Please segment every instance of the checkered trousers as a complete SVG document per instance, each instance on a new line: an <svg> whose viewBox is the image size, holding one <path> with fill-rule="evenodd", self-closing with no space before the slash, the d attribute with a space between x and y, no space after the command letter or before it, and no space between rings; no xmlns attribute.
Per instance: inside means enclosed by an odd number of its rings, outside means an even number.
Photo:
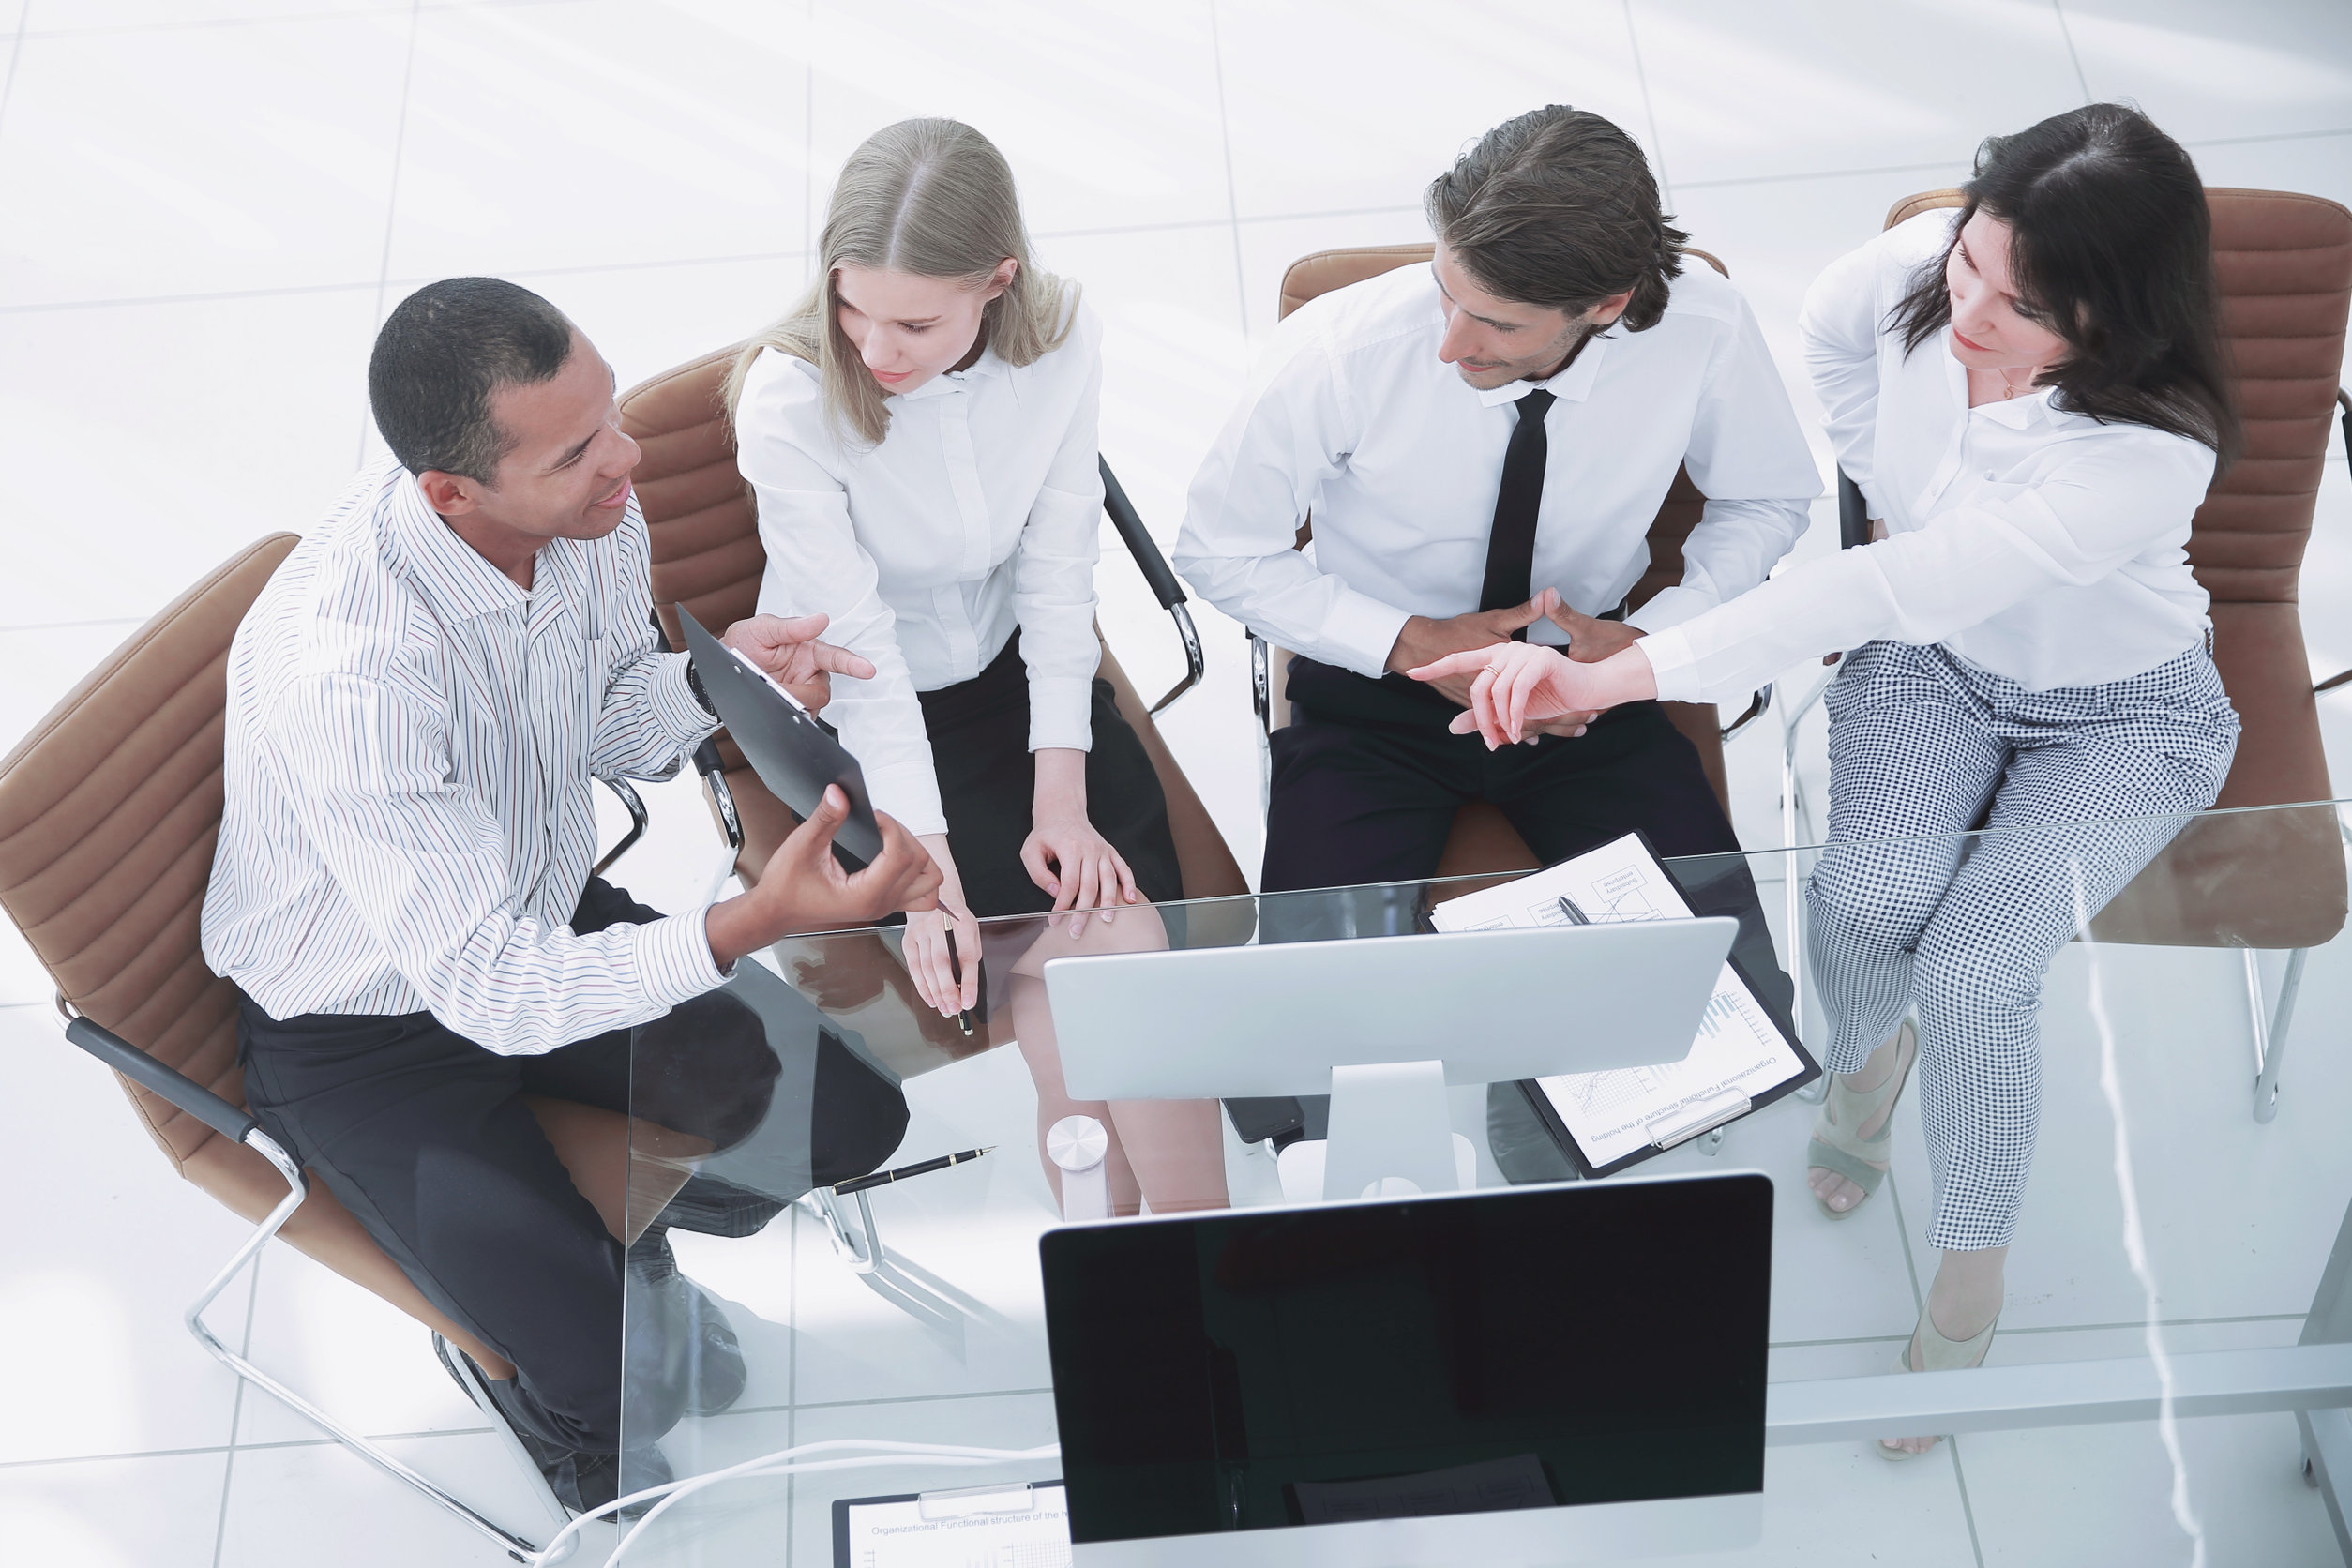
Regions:
<svg viewBox="0 0 2352 1568"><path fill-rule="evenodd" d="M2041 1103L2040 996L2051 957L2219 792L2235 750L2239 724L2202 643L2144 673L2103 685L2032 692L1937 647L1875 641L1849 655L1826 696L1831 767L1829 843L1808 884L1809 953L1832 1033L1824 1065L1853 1072L1914 1007L1919 1024L1921 1105L1937 1198L1928 1243L1937 1249L1982 1249L2010 1243L2038 1131Z"/></svg>

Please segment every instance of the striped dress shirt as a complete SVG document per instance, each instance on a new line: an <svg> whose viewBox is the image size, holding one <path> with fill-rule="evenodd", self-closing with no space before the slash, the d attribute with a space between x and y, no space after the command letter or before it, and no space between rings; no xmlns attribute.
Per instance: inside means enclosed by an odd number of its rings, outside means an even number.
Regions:
<svg viewBox="0 0 2352 1568"><path fill-rule="evenodd" d="M395 1015L428 1009L443 1025L494 1052L529 1055L654 1018L720 983L700 910L580 937L568 928L596 848L591 776L668 777L716 724L688 687L685 656L660 649L649 624L649 535L634 497L618 530L597 541L554 540L537 553L533 589L524 592L464 543L427 504L413 476L391 460L364 474L275 573L237 631L228 661L223 819L202 920L205 959L275 1018L309 1013Z"/></svg>

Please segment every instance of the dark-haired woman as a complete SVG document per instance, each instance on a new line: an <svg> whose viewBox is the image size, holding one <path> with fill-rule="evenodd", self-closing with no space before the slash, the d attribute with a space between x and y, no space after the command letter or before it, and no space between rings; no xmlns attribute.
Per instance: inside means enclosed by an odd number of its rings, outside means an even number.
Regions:
<svg viewBox="0 0 2352 1568"><path fill-rule="evenodd" d="M2210 660L2208 598L2185 562L2192 517L2237 434L2220 356L2207 204L2189 156L2134 110L2094 104L1985 144L1963 207L1913 217L1829 268L1809 294L1801 327L1840 462L1870 501L1876 543L1797 566L1739 598L1590 665L1525 644L1456 656L1414 675L1480 671L1463 719L1498 745L1545 716L1650 697L1704 701L1757 685L1807 656L1854 648L1829 692L1832 831L1809 890L1815 970L1832 1031L1824 1058L1834 1078L1808 1154L1815 1198L1832 1218L1851 1214L1883 1178L1892 1105L1916 1056L1937 1203L1929 1239L1943 1259L1901 1369L1976 1365L1988 1349L2040 1115L2039 999L2049 958L2221 788L2239 727ZM1934 1438L1879 1443L1888 1458L1925 1452ZM1958 837L1982 822L1996 830L1966 852Z"/></svg>

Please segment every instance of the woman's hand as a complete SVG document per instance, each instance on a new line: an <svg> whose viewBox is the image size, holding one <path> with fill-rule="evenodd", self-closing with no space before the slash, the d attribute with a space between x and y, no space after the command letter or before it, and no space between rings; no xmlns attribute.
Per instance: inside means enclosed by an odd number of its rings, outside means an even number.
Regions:
<svg viewBox="0 0 2352 1568"><path fill-rule="evenodd" d="M1468 711L1455 716L1449 729L1455 733L1478 732L1492 750L1523 740L1530 726L1570 714L1597 712L1628 701L1655 696L1655 675L1636 641L1598 663L1576 663L1549 647L1517 642L1465 652L1407 672L1422 681L1473 673Z"/></svg>
<svg viewBox="0 0 2352 1568"><path fill-rule="evenodd" d="M1040 748L1034 755L1037 780L1032 831L1020 850L1021 862L1036 885L1054 897L1053 912L1100 910L1106 923L1112 919L1111 904L1143 902L1131 868L1091 822L1086 809L1083 752L1066 748ZM1082 914L1071 922L1070 934L1077 935L1084 923Z"/></svg>
<svg viewBox="0 0 2352 1568"><path fill-rule="evenodd" d="M831 673L839 673L861 679L872 679L875 667L857 654L815 640L829 622L823 613L790 619L760 613L731 625L720 638L722 644L747 656L812 714L829 701Z"/></svg>
<svg viewBox="0 0 2352 1568"><path fill-rule="evenodd" d="M936 908L908 914L902 943L905 965L924 1003L948 1018L977 1005L980 978L980 937L976 921L968 909L944 834L920 836L940 871L942 881ZM953 931L956 952L951 961L947 937Z"/></svg>

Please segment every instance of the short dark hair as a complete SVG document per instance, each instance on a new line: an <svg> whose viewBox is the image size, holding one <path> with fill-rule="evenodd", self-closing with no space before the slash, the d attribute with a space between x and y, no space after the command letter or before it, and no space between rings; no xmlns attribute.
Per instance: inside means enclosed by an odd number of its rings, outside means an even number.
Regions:
<svg viewBox="0 0 2352 1568"><path fill-rule="evenodd" d="M490 396L500 385L542 384L555 376L570 357L574 327L559 309L534 292L498 279L468 276L431 283L407 296L387 317L376 339L369 368L369 400L376 426L395 456L414 475L437 470L494 485L496 468L514 443L491 419Z"/></svg>
<svg viewBox="0 0 2352 1568"><path fill-rule="evenodd" d="M1963 225L1983 210L2011 228L2010 264L2022 312L2067 341L2069 352L2042 377L2057 406L2104 422L2136 423L2198 441L2226 468L2240 447L2240 428L2220 339L2220 316L2207 195L2190 155L2135 108L2098 102L2057 114L2021 131L1983 142L1950 242L1914 279L1888 322L1912 353L1949 327L1952 313L1944 266Z"/></svg>
<svg viewBox="0 0 2352 1568"><path fill-rule="evenodd" d="M1434 232L1481 286L1505 299L1577 313L1620 292L1634 291L1622 319L1631 331L1646 330L1663 315L1687 237L1662 211L1657 185L1640 147L1622 129L1602 116L1562 105L1549 105L1495 127L1427 189L1424 205Z"/></svg>

